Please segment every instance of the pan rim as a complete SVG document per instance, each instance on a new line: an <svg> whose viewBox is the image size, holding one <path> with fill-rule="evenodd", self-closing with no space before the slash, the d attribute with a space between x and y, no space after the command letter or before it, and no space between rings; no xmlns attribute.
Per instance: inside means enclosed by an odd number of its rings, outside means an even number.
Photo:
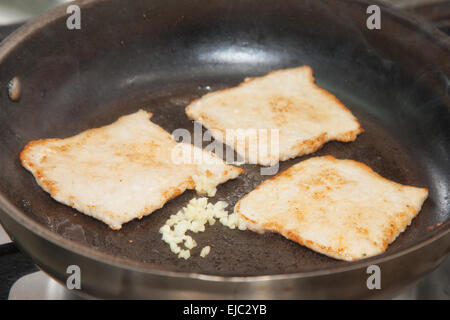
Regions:
<svg viewBox="0 0 450 320"><path fill-rule="evenodd" d="M375 264L380 264L397 258L418 250L450 234L450 221L448 220L439 228L431 232L431 236L419 243L410 247L388 255L383 254L362 260L351 262L343 266L326 268L310 271L282 274L242 276L221 276L192 272L188 273L184 272L157 270L150 268L151 264L131 260L126 258L114 256L69 240L41 225L16 207L4 194L0 194L0 210L29 231L45 240L68 251L99 263L106 264L112 267L159 276L218 282L246 282L276 280L284 280L298 278L304 278L335 274L357 270ZM8 36L0 46L0 64L21 43L47 25L65 16L67 4L64 4L31 21ZM370 5L376 3L390 14L391 18L412 24L416 29L440 45L448 47L450 42L445 34L429 25L424 19L400 12L392 8L387 7L377 1L370 1ZM70 3L85 7L95 4L108 1L109 0L78 0ZM350 2L368 3L368 0L345 0Z"/></svg>
<svg viewBox="0 0 450 320"><path fill-rule="evenodd" d="M113 267L159 276L163 276L177 278L186 278L217 282L246 282L276 280L283 280L321 276L352 271L365 268L371 265L378 265L416 251L450 234L450 221L446 221L439 229L432 231L433 235L429 238L411 247L383 257L380 256L386 253L362 260L350 262L343 266L337 267L331 267L310 271L281 274L238 276L223 276L199 273L195 272L187 272L167 271L149 268L150 264L141 262L134 261L130 259L114 256L69 240L53 232L36 222L16 208L2 193L0 196L0 207L2 211L6 213L14 220L36 235L43 238L47 241L66 250L92 260L98 263L105 263Z"/></svg>

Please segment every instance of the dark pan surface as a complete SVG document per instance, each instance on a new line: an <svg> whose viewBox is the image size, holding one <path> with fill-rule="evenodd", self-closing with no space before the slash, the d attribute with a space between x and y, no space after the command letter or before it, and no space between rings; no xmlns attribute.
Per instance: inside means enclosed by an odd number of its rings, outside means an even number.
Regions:
<svg viewBox="0 0 450 320"><path fill-rule="evenodd" d="M221 6L196 1L159 4L148 1L137 1L130 12L101 10L94 6L87 6L83 28L68 35L63 21L53 22L0 64L0 84L3 88L12 76L19 76L23 83L23 95L19 103L9 102L5 89L0 92L0 178L0 192L26 214L41 225L69 240L132 263L138 262L151 269L221 275L259 275L296 273L344 266L349 264L323 256L274 234L258 235L249 231L230 230L217 224L194 236L199 246L192 250L193 257L187 261L178 259L161 240L158 230L168 218L186 204L196 193L188 191L149 216L127 224L119 231L110 230L106 225L58 203L38 187L31 175L21 167L18 155L28 141L42 138L71 136L87 129L111 123L120 116L142 108L154 113L153 121L169 131L179 128L193 129L193 123L184 115L184 108L191 101L206 93L235 85L248 76L261 75L272 70L306 64L313 67L319 85L334 93L358 118L366 131L353 143L330 142L312 156L329 155L361 161L383 176L400 183L430 188L430 195L422 211L405 233L387 249L385 256L410 248L449 227L449 189L450 121L446 79L449 69L448 48L415 30L407 22L386 19L385 30L371 32L365 29L364 4L350 1L344 14L337 1L323 1L321 5L308 1L270 2L271 14L253 7L250 1L234 2ZM212 201L225 200L232 206L265 178L260 176L258 166L245 165L246 174L221 186ZM197 255L204 245L211 245L211 252L205 260ZM309 156L281 163L281 171ZM429 46L426 53L418 49L425 43ZM101 26L95 22L100 16L104 20ZM429 229L441 222L440 228ZM270 6L262 0L261 7Z"/></svg>

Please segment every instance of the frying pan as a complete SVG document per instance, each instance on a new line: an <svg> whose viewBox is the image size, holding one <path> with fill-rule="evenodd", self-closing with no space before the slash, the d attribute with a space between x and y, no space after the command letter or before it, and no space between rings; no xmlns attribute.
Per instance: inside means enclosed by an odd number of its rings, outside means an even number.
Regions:
<svg viewBox="0 0 450 320"><path fill-rule="evenodd" d="M66 6L60 7L21 28L4 41L0 49L0 84L4 89L11 78L18 77L22 88L20 101L10 101L6 90L0 91L0 219L5 228L22 250L29 254L42 269L60 282L65 283L69 264L81 267L82 294L105 298L355 298L390 297L434 268L450 253L449 159L450 155L449 42L443 34L418 20L381 6L381 29L369 30L366 26L368 1L221 0L157 1L84 0L75 2L81 9L81 30L67 30ZM211 253L203 260L195 250L190 260L179 260L161 240L158 230L168 217L196 195L189 190L149 216L126 224L121 231L110 230L106 225L58 203L38 187L31 175L21 167L18 155L29 140L53 137L65 138L90 128L109 124L120 116L143 108L154 113L154 121L170 132L177 128L194 129L183 109L191 101L208 92L234 86L248 76L262 75L272 70L301 65L312 65L318 84L336 95L359 119L366 131L352 143L330 142L312 156L329 154L363 162L385 177L400 183L430 188L430 195L421 212L408 229L381 255L355 262L338 261L319 254L275 234L258 235L249 231L229 230L216 224L195 237L200 247L211 245ZM245 165L246 174L221 186L212 202L225 199L231 206L268 176L260 176L258 166ZM369 290L367 286L367 268L370 264L381 267L381 290ZM312 155L280 163L281 171Z"/></svg>

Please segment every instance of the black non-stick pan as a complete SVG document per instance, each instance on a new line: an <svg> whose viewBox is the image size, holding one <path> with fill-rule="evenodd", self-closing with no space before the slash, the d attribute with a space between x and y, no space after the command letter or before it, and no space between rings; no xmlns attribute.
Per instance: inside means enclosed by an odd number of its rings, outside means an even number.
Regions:
<svg viewBox="0 0 450 320"><path fill-rule="evenodd" d="M343 298L388 296L418 279L442 262L450 251L450 183L449 162L450 156L449 41L443 34L421 22L381 6L381 29L366 28L368 1L323 0L313 1L225 0L153 1L88 0L74 2L81 7L81 30L68 30L66 6L58 8L15 32L0 46L0 139L0 188L1 222L20 247L31 256L42 269L60 281L66 282L68 265L79 265L82 271L82 292L94 296L112 298ZM262 75L272 70L309 64L314 70L318 84L336 95L360 120L365 132L352 143L330 142L315 154L280 163L280 171L314 155L331 155L363 162L385 177L400 183L429 188L430 194L421 212L408 229L381 255L356 262L343 262L321 255L275 234L258 235L249 231L230 230L217 224L195 237L200 246L211 245L211 253L203 260L194 249L190 260L178 259L161 240L158 230L167 219L196 195L189 190L149 216L126 224L121 231L113 231L103 224L53 200L36 184L32 175L21 167L18 155L29 140L55 137L64 138L90 128L109 124L119 117L142 108L154 113L154 121L170 132L178 128L193 129L193 123L184 115L184 108L193 100L208 92L234 86L248 76ZM226 200L231 206L268 176L260 176L259 166L245 165L246 174L221 186L212 201ZM366 283L368 265L381 266L381 290L369 290ZM21 99L12 102L5 87L14 76L21 82Z"/></svg>

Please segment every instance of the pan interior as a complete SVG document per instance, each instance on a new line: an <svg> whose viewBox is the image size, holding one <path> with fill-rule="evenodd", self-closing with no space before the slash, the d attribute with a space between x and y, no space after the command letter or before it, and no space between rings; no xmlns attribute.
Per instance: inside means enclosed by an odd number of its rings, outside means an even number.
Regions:
<svg viewBox="0 0 450 320"><path fill-rule="evenodd" d="M85 7L84 15L89 17L80 31L67 31L64 18L49 24L10 53L0 65L0 83L2 87L15 75L22 80L23 92L20 102L10 102L4 89L0 94L1 141L0 176L0 191L28 216L46 228L70 240L109 255L140 263L152 269L220 275L259 275L293 273L343 266L348 263L323 256L275 234L258 235L249 231L230 230L220 225L208 226L206 232L193 236L199 245L192 252L193 257L187 261L177 258L162 241L158 231L171 214L175 213L196 195L191 191L186 192L149 216L128 223L119 231L113 231L103 224L55 201L38 187L32 176L21 167L18 156L25 144L31 140L54 137L65 138L87 129L111 123L119 117L142 108L155 114L152 120L170 132L178 128L193 129L193 124L183 112L188 103L206 93L235 85L248 76L257 76L272 70L307 64L313 67L318 84L336 95L357 116L366 131L352 143L329 142L315 154L280 163L280 171L311 156L326 155L362 161L383 176L399 183L430 188L430 195L421 212L408 229L388 249L384 256L404 250L436 234L428 227L444 222L439 228L448 228L449 206L449 187L448 161L450 153L449 106L444 85L446 70L442 68L441 47L406 23L395 22L395 18L386 13L386 29L375 34L365 29L363 5L356 1L343 10L336 1L324 1L336 14L331 14L318 4L286 1L281 4L265 1L255 9L249 1L234 2L234 7L220 1L206 5L196 1L169 3L162 6L151 1L136 1L125 10L114 10L120 1L110 1L106 4ZM217 195L209 201L227 200L231 207L268 176L261 176L258 166L244 164L245 174L219 187ZM211 245L211 252L204 260L198 255L204 245ZM404 36L415 33L416 38L405 44ZM413 51L427 44L428 53ZM403 59L406 55L415 62L414 68ZM332 29L317 22L326 20ZM248 15L250 7L256 14ZM353 23L341 23L345 19Z"/></svg>

